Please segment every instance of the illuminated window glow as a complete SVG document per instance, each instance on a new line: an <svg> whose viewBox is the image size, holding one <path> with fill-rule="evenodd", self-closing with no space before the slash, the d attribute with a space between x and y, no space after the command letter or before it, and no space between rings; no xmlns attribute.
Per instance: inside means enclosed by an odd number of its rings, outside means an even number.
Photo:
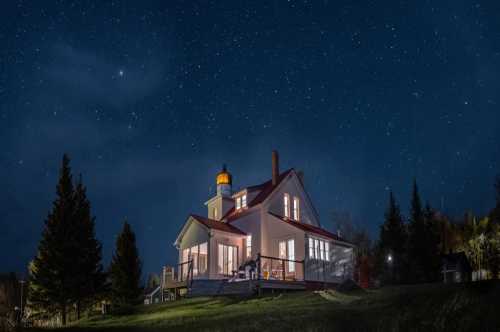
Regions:
<svg viewBox="0 0 500 332"><path fill-rule="evenodd" d="M290 218L290 199L289 194L285 193L284 196L284 214L285 218Z"/></svg>
<svg viewBox="0 0 500 332"><path fill-rule="evenodd" d="M299 221L300 217L299 203L299 199L296 197L294 197L293 200L293 218L295 221Z"/></svg>
<svg viewBox="0 0 500 332"><path fill-rule="evenodd" d="M237 269L238 265L237 253L238 251L236 246L230 246L222 244L218 244L218 273L224 275L229 276L233 275L233 272Z"/></svg>
<svg viewBox="0 0 500 332"><path fill-rule="evenodd" d="M252 241L252 237L251 235L247 235L246 240L246 256L247 258L251 258L251 253Z"/></svg>
<svg viewBox="0 0 500 332"><path fill-rule="evenodd" d="M309 249L309 258L311 259L315 259L325 261L330 261L330 249L329 242L325 240L309 237L308 243Z"/></svg>

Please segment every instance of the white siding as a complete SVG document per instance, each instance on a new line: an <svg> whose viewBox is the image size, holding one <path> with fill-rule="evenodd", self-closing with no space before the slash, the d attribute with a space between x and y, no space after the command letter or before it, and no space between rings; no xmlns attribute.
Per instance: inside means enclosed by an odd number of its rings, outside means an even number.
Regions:
<svg viewBox="0 0 500 332"><path fill-rule="evenodd" d="M290 216L293 217L293 201L294 197L298 197L300 206L299 208L300 218L299 217L300 222L310 224L315 226L319 226L319 222L313 208L312 204L309 200L307 195L304 191L300 181L293 171L287 178L282 181L277 190L268 198L267 205L267 211L271 212L280 216L284 216L283 198L285 193L290 194Z"/></svg>

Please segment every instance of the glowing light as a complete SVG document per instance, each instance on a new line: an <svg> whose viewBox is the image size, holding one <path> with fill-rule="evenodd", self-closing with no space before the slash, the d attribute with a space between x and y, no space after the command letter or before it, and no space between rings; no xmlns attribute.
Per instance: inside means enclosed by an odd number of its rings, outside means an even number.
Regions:
<svg viewBox="0 0 500 332"><path fill-rule="evenodd" d="M390 253L387 257L387 262L391 263L393 259L392 255Z"/></svg>

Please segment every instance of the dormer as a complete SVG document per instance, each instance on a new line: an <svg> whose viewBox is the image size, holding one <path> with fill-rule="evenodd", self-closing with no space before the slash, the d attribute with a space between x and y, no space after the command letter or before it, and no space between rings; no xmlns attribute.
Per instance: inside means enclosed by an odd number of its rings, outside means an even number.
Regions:
<svg viewBox="0 0 500 332"><path fill-rule="evenodd" d="M235 210L238 211L245 209L248 207L248 193L247 189L244 189L234 194L232 197L234 200L234 202Z"/></svg>

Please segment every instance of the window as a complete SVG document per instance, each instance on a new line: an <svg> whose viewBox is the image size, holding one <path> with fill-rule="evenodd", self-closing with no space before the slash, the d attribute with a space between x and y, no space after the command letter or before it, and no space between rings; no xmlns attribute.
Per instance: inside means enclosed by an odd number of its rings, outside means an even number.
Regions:
<svg viewBox="0 0 500 332"><path fill-rule="evenodd" d="M288 271L291 272L295 272L295 262L291 262L295 260L294 247L294 239L290 239L289 241L288 239L288 259L292 261L289 261L288 264Z"/></svg>
<svg viewBox="0 0 500 332"><path fill-rule="evenodd" d="M237 261L237 247L233 246L223 245L225 244L218 244L218 273L229 276L233 274L233 272L238 268Z"/></svg>
<svg viewBox="0 0 500 332"><path fill-rule="evenodd" d="M330 261L330 252L329 243L328 241L309 237L309 258L321 260L326 261Z"/></svg>
<svg viewBox="0 0 500 332"><path fill-rule="evenodd" d="M330 260L329 247L329 242L327 241L324 242L325 254L325 260L328 261Z"/></svg>
<svg viewBox="0 0 500 332"><path fill-rule="evenodd" d="M285 218L290 218L290 198L288 194L286 192L284 195L284 214Z"/></svg>
<svg viewBox="0 0 500 332"><path fill-rule="evenodd" d="M246 240L246 256L248 259L251 258L251 251L252 241L252 237L251 235L247 235Z"/></svg>
<svg viewBox="0 0 500 332"><path fill-rule="evenodd" d="M182 254L182 263L187 263L192 260L193 276L194 276L207 272L207 242L201 243L203 244L193 246L190 248L183 249ZM188 272L188 264L183 264L181 267L183 277L186 277Z"/></svg>
<svg viewBox="0 0 500 332"><path fill-rule="evenodd" d="M295 272L295 262L292 261L295 260L294 239L288 239L290 240L283 241L279 241L279 258L284 259L290 260L291 261L287 261L287 272Z"/></svg>
<svg viewBox="0 0 500 332"><path fill-rule="evenodd" d="M198 265L199 273L201 274L206 273L207 269L208 254L207 249L207 242L206 242L199 245L199 254Z"/></svg>
<svg viewBox="0 0 500 332"><path fill-rule="evenodd" d="M247 206L247 195L245 194L240 196L239 196L235 198L236 204L236 210L240 210L242 208L246 208Z"/></svg>
<svg viewBox="0 0 500 332"><path fill-rule="evenodd" d="M310 237L309 238L308 240L309 244L309 256L310 258L314 258L314 239Z"/></svg>
<svg viewBox="0 0 500 332"><path fill-rule="evenodd" d="M293 200L293 219L297 221L299 221L300 217L299 203L299 199L296 197L294 197Z"/></svg>
<svg viewBox="0 0 500 332"><path fill-rule="evenodd" d="M218 211L216 207L214 207L213 212L213 219L216 220L218 219Z"/></svg>

